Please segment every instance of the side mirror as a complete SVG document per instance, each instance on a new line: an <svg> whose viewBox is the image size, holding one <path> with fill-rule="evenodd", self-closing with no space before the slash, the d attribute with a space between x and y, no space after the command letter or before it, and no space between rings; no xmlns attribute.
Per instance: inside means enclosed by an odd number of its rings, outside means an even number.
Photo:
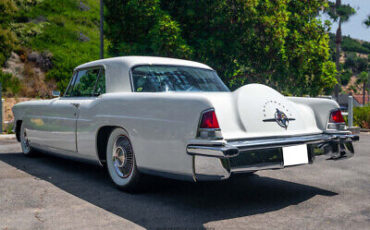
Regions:
<svg viewBox="0 0 370 230"><path fill-rule="evenodd" d="M60 91L53 90L52 92L52 96L55 97L60 97Z"/></svg>

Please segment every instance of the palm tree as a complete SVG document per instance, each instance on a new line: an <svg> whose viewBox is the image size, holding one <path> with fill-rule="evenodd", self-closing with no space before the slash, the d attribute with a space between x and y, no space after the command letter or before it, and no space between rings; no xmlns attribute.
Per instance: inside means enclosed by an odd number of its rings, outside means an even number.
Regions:
<svg viewBox="0 0 370 230"><path fill-rule="evenodd" d="M335 97L338 98L340 86L339 84L340 80L340 61L339 63L341 50L342 36L341 25L349 20L350 16L351 16L357 12L348 4L346 5L342 5L341 0L336 0L335 4L334 2L329 2L329 8L326 10L328 14L334 21L338 21L338 27L336 33L336 41L335 39L336 47L336 66L338 74L337 75L337 80L338 82L335 87Z"/></svg>

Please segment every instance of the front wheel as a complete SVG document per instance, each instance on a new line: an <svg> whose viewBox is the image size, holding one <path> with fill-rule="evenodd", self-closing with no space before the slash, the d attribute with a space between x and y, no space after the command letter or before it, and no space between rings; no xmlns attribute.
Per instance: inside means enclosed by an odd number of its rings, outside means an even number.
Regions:
<svg viewBox="0 0 370 230"><path fill-rule="evenodd" d="M36 152L30 145L26 130L24 124L24 123L21 124L20 133L20 139L22 151L25 156L35 156L36 154Z"/></svg>
<svg viewBox="0 0 370 230"><path fill-rule="evenodd" d="M139 183L140 175L137 169L134 152L131 143L125 130L121 128L117 128L112 131L108 140L107 147L106 155L107 169L110 176L113 182L119 189L132 192L136 191L139 187Z"/></svg>

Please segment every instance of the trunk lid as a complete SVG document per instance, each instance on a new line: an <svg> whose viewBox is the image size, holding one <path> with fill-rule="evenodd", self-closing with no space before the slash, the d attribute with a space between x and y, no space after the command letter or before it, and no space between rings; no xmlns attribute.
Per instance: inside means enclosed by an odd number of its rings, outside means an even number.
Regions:
<svg viewBox="0 0 370 230"><path fill-rule="evenodd" d="M236 139L279 136L302 135L309 134L322 133L317 127L315 117L312 109L305 105L295 103L271 88L260 84L251 84L242 87L231 93L209 93L204 95L209 99L214 106L224 139Z"/></svg>

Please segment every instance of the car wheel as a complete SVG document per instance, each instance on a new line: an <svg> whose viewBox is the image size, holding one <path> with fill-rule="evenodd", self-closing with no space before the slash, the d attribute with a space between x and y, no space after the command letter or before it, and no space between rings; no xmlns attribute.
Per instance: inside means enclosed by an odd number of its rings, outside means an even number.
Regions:
<svg viewBox="0 0 370 230"><path fill-rule="evenodd" d="M134 152L130 141L127 133L122 128L117 128L112 131L108 140L107 147L106 155L107 169L111 179L116 186L120 189L125 191L134 192L138 190L139 184L140 175L137 169Z"/></svg>
<svg viewBox="0 0 370 230"><path fill-rule="evenodd" d="M26 130L24 126L24 123L21 124L20 133L20 139L22 151L25 156L32 156L36 155L36 152L30 145Z"/></svg>

